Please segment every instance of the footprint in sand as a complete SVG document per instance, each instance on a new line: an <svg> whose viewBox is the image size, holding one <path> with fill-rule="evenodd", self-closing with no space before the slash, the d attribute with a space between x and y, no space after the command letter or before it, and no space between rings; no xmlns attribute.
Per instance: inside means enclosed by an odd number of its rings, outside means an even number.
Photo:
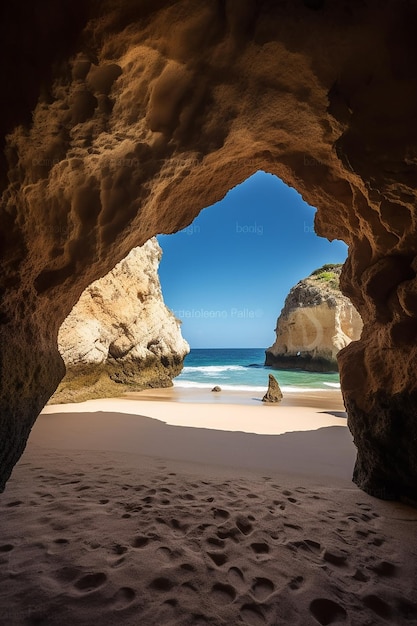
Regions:
<svg viewBox="0 0 417 626"><path fill-rule="evenodd" d="M227 555L221 552L207 552L207 554L210 558L216 565L220 567L226 563L228 559Z"/></svg>
<svg viewBox="0 0 417 626"><path fill-rule="evenodd" d="M255 579L253 584L251 588L252 593L255 599L262 602L268 598L275 590L275 586L273 582L267 578L260 577Z"/></svg>
<svg viewBox="0 0 417 626"><path fill-rule="evenodd" d="M147 546L149 542L149 538L145 536L139 535L133 539L131 546L138 549L143 548Z"/></svg>
<svg viewBox="0 0 417 626"><path fill-rule="evenodd" d="M361 582L365 582L369 581L369 576L367 575L359 569L356 569L356 570L353 576L353 579L358 581Z"/></svg>
<svg viewBox="0 0 417 626"><path fill-rule="evenodd" d="M206 540L209 544L219 548L224 548L225 546L225 541L216 537L208 537Z"/></svg>
<svg viewBox="0 0 417 626"><path fill-rule="evenodd" d="M396 602L396 607L401 615L402 616L411 623L411 619L416 618L417 616L417 604L411 602L403 598L398 598Z"/></svg>
<svg viewBox="0 0 417 626"><path fill-rule="evenodd" d="M364 605L370 609L379 616L385 619L390 619L392 615L392 611L390 606L383 600L375 595L371 594L363 597L363 601Z"/></svg>
<svg viewBox="0 0 417 626"><path fill-rule="evenodd" d="M128 607L132 604L136 597L136 592L132 588L128 587L121 587L116 593L113 597L111 601L115 610L122 610Z"/></svg>
<svg viewBox="0 0 417 626"><path fill-rule="evenodd" d="M194 501L196 499L194 495L190 493L186 493L182 495L181 494L180 498L186 500L190 501Z"/></svg>
<svg viewBox="0 0 417 626"><path fill-rule="evenodd" d="M237 567L231 567L228 572L228 579L231 584L236 588L238 589L242 589L244 587L245 583L245 578L243 572Z"/></svg>
<svg viewBox="0 0 417 626"><path fill-rule="evenodd" d="M267 622L262 611L256 604L250 604L248 603L243 605L240 611L240 615L244 624L248 624L250 626L262 626Z"/></svg>
<svg viewBox="0 0 417 626"><path fill-rule="evenodd" d="M19 506L24 503L23 502L19 500L15 500L17 501L12 501L6 504L6 507L10 508Z"/></svg>
<svg viewBox="0 0 417 626"><path fill-rule="evenodd" d="M230 516L229 512L223 509L218 508L214 508L216 509L213 509L213 515L215 519L218 519L227 520Z"/></svg>
<svg viewBox="0 0 417 626"><path fill-rule="evenodd" d="M192 617L192 625L195 626L210 626L211 623L212 625L212 620L209 618L207 618L203 615L197 614L193 614Z"/></svg>
<svg viewBox="0 0 417 626"><path fill-rule="evenodd" d="M341 566L345 565L348 557L348 553L335 549L331 549L333 550L326 549L323 554L323 560L328 562L336 566Z"/></svg>
<svg viewBox="0 0 417 626"><path fill-rule="evenodd" d="M157 549L157 555L158 555L164 558L167 562L172 562L175 558L175 556L172 550L168 547L162 546Z"/></svg>
<svg viewBox="0 0 417 626"><path fill-rule="evenodd" d="M239 543L240 532L238 528L237 527L229 528L222 528L224 527L217 529L217 536L221 539L232 539L235 543Z"/></svg>
<svg viewBox="0 0 417 626"><path fill-rule="evenodd" d="M363 510L366 511L370 511L372 510L370 506L366 503L357 502L356 504Z"/></svg>
<svg viewBox="0 0 417 626"><path fill-rule="evenodd" d="M291 590L296 591L296 590L301 589L300 588L304 582L304 578L300 575L293 578L291 580L288 584Z"/></svg>
<svg viewBox="0 0 417 626"><path fill-rule="evenodd" d="M370 545L375 545L373 546L379 547L381 546L385 543L385 539L382 537L375 537L370 543Z"/></svg>
<svg viewBox="0 0 417 626"><path fill-rule="evenodd" d="M347 614L344 608L332 600L324 598L317 598L310 603L310 612L319 623L323 626L337 622L345 621L347 617Z"/></svg>
<svg viewBox="0 0 417 626"><path fill-rule="evenodd" d="M64 583L70 583L77 579L80 576L81 572L79 569L72 567L65 566L57 570L55 573L56 578Z"/></svg>
<svg viewBox="0 0 417 626"><path fill-rule="evenodd" d="M249 520L243 516L239 516L236 520L236 524L237 528L241 531L241 533L245 535L249 535L253 531L253 527Z"/></svg>
<svg viewBox="0 0 417 626"><path fill-rule="evenodd" d="M304 529L300 526L295 524L284 522L283 525L286 528L297 531L301 531Z"/></svg>
<svg viewBox="0 0 417 626"><path fill-rule="evenodd" d="M12 551L14 548L15 547L11 544L5 544L0 546L0 552L2 553L6 553Z"/></svg>
<svg viewBox="0 0 417 626"><path fill-rule="evenodd" d="M235 588L227 584L217 583L213 585L211 595L214 601L223 604L228 604L232 603L235 599L237 594Z"/></svg>
<svg viewBox="0 0 417 626"><path fill-rule="evenodd" d="M199 592L197 588L190 582L187 582L180 585L174 592L183 600L188 601L195 602Z"/></svg>
<svg viewBox="0 0 417 626"><path fill-rule="evenodd" d="M178 520L174 518L170 520L170 523L171 527L178 533L185 534L189 528L189 525L187 524L182 523Z"/></svg>
<svg viewBox="0 0 417 626"><path fill-rule="evenodd" d="M101 572L85 575L79 579L74 583L74 587L78 590L87 593L91 592L95 590L104 585L107 580L107 575Z"/></svg>
<svg viewBox="0 0 417 626"><path fill-rule="evenodd" d="M192 564L185 562L180 565L180 570L182 570L188 572L195 572L195 568Z"/></svg>
<svg viewBox="0 0 417 626"><path fill-rule="evenodd" d="M380 561L373 566L369 568L380 576L387 577L393 577L397 575L397 570L396 566L392 563L387 561Z"/></svg>
<svg viewBox="0 0 417 626"><path fill-rule="evenodd" d="M161 576L156 578L150 583L149 587L154 590L160 592L167 592L171 590L175 585L173 581L166 577Z"/></svg>
<svg viewBox="0 0 417 626"><path fill-rule="evenodd" d="M258 542L250 544L250 547L256 555L268 554L270 550L269 545L263 542Z"/></svg>

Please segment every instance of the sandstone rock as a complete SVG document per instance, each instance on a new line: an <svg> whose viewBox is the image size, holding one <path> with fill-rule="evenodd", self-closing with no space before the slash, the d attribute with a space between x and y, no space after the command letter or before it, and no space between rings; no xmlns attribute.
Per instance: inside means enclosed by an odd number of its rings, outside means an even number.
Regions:
<svg viewBox="0 0 417 626"><path fill-rule="evenodd" d="M269 374L268 390L262 399L262 402L271 403L278 403L282 401L283 395L278 382L275 377L271 374Z"/></svg>
<svg viewBox="0 0 417 626"><path fill-rule="evenodd" d="M341 293L339 286L339 279L342 265L329 265L319 269L291 289L277 322L275 343L266 352L266 365L278 368L303 369L314 371L337 371L337 353L353 340L359 340L363 325L360 316L348 298Z"/></svg>
<svg viewBox="0 0 417 626"><path fill-rule="evenodd" d="M118 395L125 390L138 390L148 387L164 387L172 385L172 378L180 373L185 355L189 352L189 346L181 336L180 323L164 304L158 274L158 268L162 251L156 239L151 239L141 247L136 248L107 275L93 283L85 290L69 315L61 326L58 337L59 349L66 365L67 374L50 401L56 403L85 400L91 398Z"/></svg>
<svg viewBox="0 0 417 626"><path fill-rule="evenodd" d="M4 88L0 102L0 248L2 259L0 278L0 490L19 458L36 417L56 388L65 372L57 347L57 331L84 289L154 234L174 232L190 224L199 211L219 200L232 188L260 168L275 175L298 190L317 211L314 225L319 235L349 244L349 255L341 276L341 286L360 314L365 326L361 340L342 349L338 356L342 389L358 454L355 481L372 494L383 493L417 500L417 369L413 366L417 358L417 166L415 27L417 10L414 2L367 0L359 3L306 1L287 3L248 0L127 2L80 0L40 3L31 12L23 0L2 4L0 59Z"/></svg>

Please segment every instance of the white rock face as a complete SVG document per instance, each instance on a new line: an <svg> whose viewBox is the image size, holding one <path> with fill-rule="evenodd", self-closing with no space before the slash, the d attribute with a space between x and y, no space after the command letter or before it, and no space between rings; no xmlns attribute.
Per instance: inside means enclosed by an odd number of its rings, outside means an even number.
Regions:
<svg viewBox="0 0 417 626"><path fill-rule="evenodd" d="M286 299L284 307L277 322L275 343L266 352L266 365L279 368L297 368L315 371L337 371L337 353L352 341L360 338L363 325L361 317L348 298L341 293L338 286L341 266L332 266L315 272L292 288Z"/></svg>
<svg viewBox="0 0 417 626"><path fill-rule="evenodd" d="M163 252L154 237L142 246L134 249L107 275L91 284L82 294L78 302L62 325L58 337L59 349L67 368L67 374L53 398L53 402L58 402L119 394L127 389L142 389L148 387L164 387L172 385L172 378L180 373L184 358L189 351L189 346L181 335L180 323L164 303L157 270Z"/></svg>

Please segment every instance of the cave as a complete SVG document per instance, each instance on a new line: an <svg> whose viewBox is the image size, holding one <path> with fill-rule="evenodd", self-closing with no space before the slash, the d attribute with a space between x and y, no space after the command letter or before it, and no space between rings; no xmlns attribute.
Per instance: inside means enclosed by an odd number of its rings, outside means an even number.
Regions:
<svg viewBox="0 0 417 626"><path fill-rule="evenodd" d="M415 366L417 329L417 240L416 236L417 140L416 3L368 0L359 3L255 0L149 1L60 2L59 7L50 0L29 8L21 0L2 6L0 47L4 89L0 106L1 168L0 248L2 253L0 327L0 487L1 491L25 447L33 423L65 373L56 340L59 327L86 286L107 272L131 250L157 233L173 233L189 225L200 210L222 198L228 190L262 168L298 190L309 204L318 208L314 228L323 238L345 240L350 250L341 277L341 289L352 301L365 323L362 338L339 353L341 384L350 427L358 453L353 478L359 487L376 497L417 502L417 374Z"/></svg>

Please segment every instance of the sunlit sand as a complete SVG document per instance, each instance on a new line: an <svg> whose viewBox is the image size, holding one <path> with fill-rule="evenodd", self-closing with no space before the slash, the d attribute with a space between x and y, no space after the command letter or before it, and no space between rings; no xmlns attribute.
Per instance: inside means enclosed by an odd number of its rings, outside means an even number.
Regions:
<svg viewBox="0 0 417 626"><path fill-rule="evenodd" d="M360 491L351 481L355 453L339 390L287 395L280 406L264 406L254 394L170 389L148 391L118 399L91 401L77 405L47 406L35 424L26 450L0 500L0 614L4 624L86 625L95 624L143 626L324 624L415 623L417 608L411 598L416 597L417 511L402 504L377 501Z"/></svg>

